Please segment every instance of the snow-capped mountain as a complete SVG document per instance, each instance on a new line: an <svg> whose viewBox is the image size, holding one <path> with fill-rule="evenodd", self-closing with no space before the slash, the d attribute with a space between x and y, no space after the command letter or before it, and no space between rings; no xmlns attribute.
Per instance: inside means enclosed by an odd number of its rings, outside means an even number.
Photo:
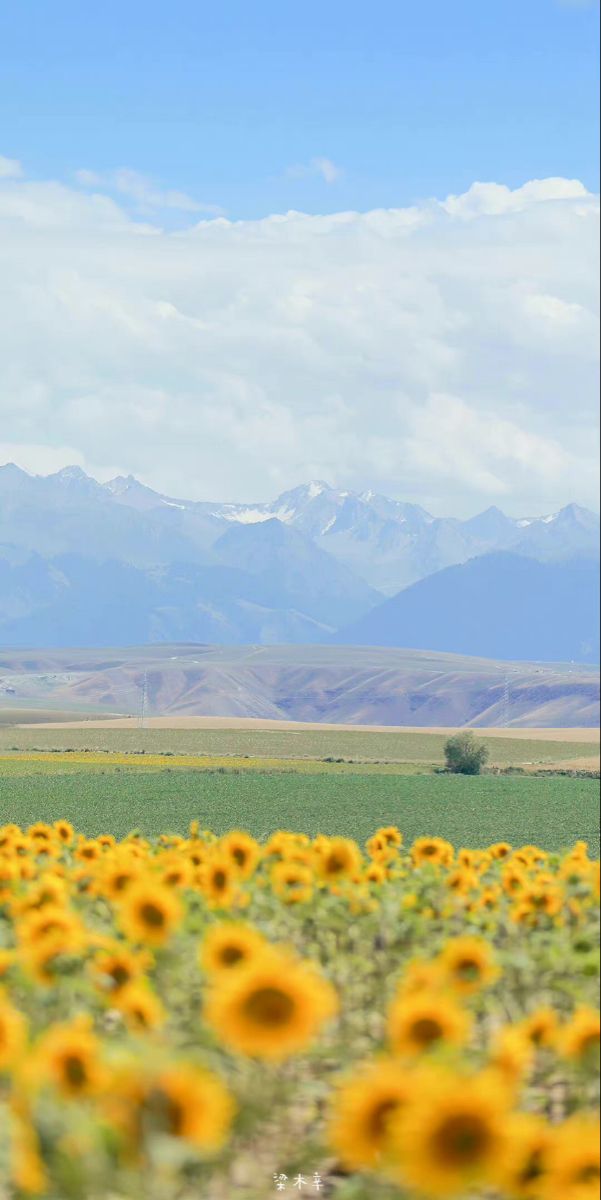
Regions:
<svg viewBox="0 0 601 1200"><path fill-rule="evenodd" d="M19 644L36 642L35 631L56 630L57 644L69 645L69 630L82 630L81 613L86 610L85 630L98 630L97 644L119 644L118 628L131 640L140 613L139 640L323 641L377 607L384 598L448 568L499 550L552 564L599 557L599 517L573 504L547 516L512 518L493 507L468 520L433 516L420 506L365 491L341 490L317 480L287 491L270 502L242 504L189 500L158 493L129 475L101 484L73 466L47 476L30 475L11 464L0 468L0 641Z"/></svg>
<svg viewBox="0 0 601 1200"><path fill-rule="evenodd" d="M365 580L372 587L391 595L404 587L447 566L458 564L485 552L508 549L545 561L563 560L575 555L597 557L599 542L599 519L596 514L572 504L553 514L536 517L511 518L494 506L468 520L434 517L419 505L391 499L372 491L357 492L337 489L318 479L285 492L272 501L253 505L186 501L156 494L130 476L103 485L115 500L144 512L163 505L204 519L241 525L254 525L275 519L303 534Z"/></svg>

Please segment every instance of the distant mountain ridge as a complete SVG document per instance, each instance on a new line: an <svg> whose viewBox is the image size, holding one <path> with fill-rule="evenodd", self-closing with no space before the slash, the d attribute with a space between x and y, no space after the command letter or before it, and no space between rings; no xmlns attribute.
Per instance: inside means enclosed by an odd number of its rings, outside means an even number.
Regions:
<svg viewBox="0 0 601 1200"><path fill-rule="evenodd" d="M510 660L564 661L595 664L599 662L599 574L596 562L575 559L567 563L544 563L506 551L477 557L465 564L449 567L408 587L351 625L340 630L333 640L344 645L398 646Z"/></svg>
<svg viewBox="0 0 601 1200"><path fill-rule="evenodd" d="M599 517L575 504L543 517L513 519L494 507L467 520L434 517L420 506L368 492L345 491L316 480L285 492L269 503L238 504L188 500L162 495L128 475L101 485L76 466L45 476L31 475L12 464L0 467L0 644L103 645L183 640L240 643L325 642L373 615L378 621L385 598L458 565L500 551L541 563L569 566L575 559L599 559ZM414 646L417 628L402 632ZM556 659L563 644L558 630Z"/></svg>

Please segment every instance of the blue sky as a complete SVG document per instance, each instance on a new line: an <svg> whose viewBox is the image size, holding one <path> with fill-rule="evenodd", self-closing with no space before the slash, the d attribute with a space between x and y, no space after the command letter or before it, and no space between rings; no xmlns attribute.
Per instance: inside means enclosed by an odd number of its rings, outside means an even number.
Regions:
<svg viewBox="0 0 601 1200"><path fill-rule="evenodd" d="M435 514L468 516L495 503L516 517L550 513L569 501L597 505L598 330L597 0L184 0L7 0L0 14L0 458L41 474L75 463L99 479L130 472L165 493L201 499L264 500L312 478L419 502Z"/></svg>
<svg viewBox="0 0 601 1200"><path fill-rule="evenodd" d="M530 178L577 177L590 189L597 190L596 115L598 3L581 0L285 0L222 0L213 4L191 0L106 0L101 4L82 4L80 0L22 0L4 5L0 19L0 150L22 162L28 176L72 181L81 168L101 176L110 188L110 173L124 167L232 218L257 217L294 208L313 213L400 206L466 190L474 180L494 180L515 188ZM173 205L170 220L181 220Z"/></svg>

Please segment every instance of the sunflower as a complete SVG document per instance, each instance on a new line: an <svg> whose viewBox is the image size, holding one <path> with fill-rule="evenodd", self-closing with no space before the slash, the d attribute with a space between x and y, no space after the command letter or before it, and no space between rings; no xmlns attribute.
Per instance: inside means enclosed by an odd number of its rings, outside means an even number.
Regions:
<svg viewBox="0 0 601 1200"><path fill-rule="evenodd" d="M493 911L498 908L500 900L502 896L502 889L497 885L490 885L483 888L477 902L478 908L488 911Z"/></svg>
<svg viewBox="0 0 601 1200"><path fill-rule="evenodd" d="M180 854L166 854L161 856L159 877L160 883L166 887L177 889L184 889L192 885L194 873L194 867L191 861Z"/></svg>
<svg viewBox="0 0 601 1200"><path fill-rule="evenodd" d="M421 958L414 958L407 963L399 985L398 994L407 996L422 992L431 993L442 988L444 981L444 977L441 971L439 963Z"/></svg>
<svg viewBox="0 0 601 1200"><path fill-rule="evenodd" d="M293 859L286 858L273 866L270 877L272 889L275 895L288 904L306 902L312 899L314 877L311 868Z"/></svg>
<svg viewBox="0 0 601 1200"><path fill-rule="evenodd" d="M317 874L324 882L335 883L342 879L346 880L353 877L361 870L361 852L356 842L344 837L321 838L316 845L316 854L315 861Z"/></svg>
<svg viewBox="0 0 601 1200"><path fill-rule="evenodd" d="M147 969L152 963L152 956L147 952L136 952L117 942L115 946L98 955L91 964L91 970L96 983L100 989L114 996L125 987L142 977Z"/></svg>
<svg viewBox="0 0 601 1200"><path fill-rule="evenodd" d="M225 922L213 926L206 934L199 951L199 963L208 974L226 972L246 966L265 950L265 940L259 932L250 926L241 923Z"/></svg>
<svg viewBox="0 0 601 1200"><path fill-rule="evenodd" d="M24 896L13 904L12 911L18 918L52 905L64 907L67 897L67 887L63 878L46 871L32 887L28 889Z"/></svg>
<svg viewBox="0 0 601 1200"><path fill-rule="evenodd" d="M11 1123L11 1146L10 1165L11 1181L15 1188L26 1195L41 1195L47 1192L48 1180L42 1157L38 1135L30 1119L13 1111Z"/></svg>
<svg viewBox="0 0 601 1200"><path fill-rule="evenodd" d="M23 835L19 825L12 823L0 827L0 852L3 852L11 848L15 840Z"/></svg>
<svg viewBox="0 0 601 1200"><path fill-rule="evenodd" d="M521 1028L524 1034L535 1048L554 1046L558 1027L558 1016L556 1011L548 1006L541 1006L528 1015L521 1023Z"/></svg>
<svg viewBox="0 0 601 1200"><path fill-rule="evenodd" d="M501 877L502 887L506 894L515 896L525 884L527 879L527 875L522 866L509 862L503 869Z"/></svg>
<svg viewBox="0 0 601 1200"><path fill-rule="evenodd" d="M20 942L25 946L31 946L42 943L50 939L64 940L70 945L81 943L84 931L81 922L77 916L61 904L48 904L41 908L27 914L19 924L17 932Z"/></svg>
<svg viewBox="0 0 601 1200"><path fill-rule="evenodd" d="M53 1026L41 1039L36 1049L36 1056L41 1078L52 1084L67 1098L76 1099L98 1092L104 1078L99 1055L100 1047L97 1039L91 1031L87 1018L77 1018L70 1023Z"/></svg>
<svg viewBox="0 0 601 1200"><path fill-rule="evenodd" d="M388 878L388 873L386 868L382 862L373 861L366 870L364 876L365 880L369 883L380 885L386 882Z"/></svg>
<svg viewBox="0 0 601 1200"><path fill-rule="evenodd" d="M79 861L86 863L92 863L100 859L103 853L103 848L97 839L82 839L74 852L74 858Z"/></svg>
<svg viewBox="0 0 601 1200"><path fill-rule="evenodd" d="M388 1037L393 1050L397 1053L414 1055L445 1045L464 1045L469 1035L472 1019L454 1000L437 992L420 991L410 995L401 991L394 1000L388 1013Z"/></svg>
<svg viewBox="0 0 601 1200"><path fill-rule="evenodd" d="M228 1047L243 1054L268 1059L282 1059L305 1049L316 1037L323 1023L337 1012L337 998L333 989L309 964L298 962L284 955L269 952L240 971L230 972L224 981L222 976L207 997L204 1013L206 1021Z"/></svg>
<svg viewBox="0 0 601 1200"><path fill-rule="evenodd" d="M17 864L5 855L0 856L0 906L10 900L13 893L14 886L18 879L19 875Z"/></svg>
<svg viewBox="0 0 601 1200"><path fill-rule="evenodd" d="M574 1013L571 1019L561 1032L559 1039L559 1046L563 1055L568 1058L584 1062L598 1058L600 1045L601 1019L599 1011L587 1006L580 1006Z"/></svg>
<svg viewBox="0 0 601 1200"><path fill-rule="evenodd" d="M62 819L54 822L54 829L59 840L63 843L68 845L72 842L75 836L75 831L72 825L67 821Z"/></svg>
<svg viewBox="0 0 601 1200"><path fill-rule="evenodd" d="M152 1078L145 1092L143 1104L143 1123L150 1135L158 1131L186 1140L200 1150L207 1152L217 1152L227 1140L235 1110L234 1101L218 1077L211 1072L181 1062L167 1068Z"/></svg>
<svg viewBox="0 0 601 1200"><path fill-rule="evenodd" d="M27 1040L27 1020L0 992L0 1073L10 1068L19 1058L22 1054Z"/></svg>
<svg viewBox="0 0 601 1200"><path fill-rule="evenodd" d="M236 900L238 894L237 883L237 873L231 857L214 850L201 869L202 889L213 908L229 908Z"/></svg>
<svg viewBox="0 0 601 1200"><path fill-rule="evenodd" d="M549 1169L549 1161L554 1141L554 1129L540 1116L530 1113L513 1113L508 1120L506 1152L502 1166L501 1180L503 1192L518 1200L537 1200L545 1193Z"/></svg>
<svg viewBox="0 0 601 1200"><path fill-rule="evenodd" d="M143 868L138 858L128 851L123 852L117 851L116 853L107 855L104 860L96 884L96 889L100 895L114 902L121 900L130 886L142 878Z"/></svg>
<svg viewBox="0 0 601 1200"><path fill-rule="evenodd" d="M369 856L375 863L388 863L395 857L397 852L395 848L390 846L382 836L376 834L369 838L366 843L366 849Z"/></svg>
<svg viewBox="0 0 601 1200"><path fill-rule="evenodd" d="M166 1012L158 996L140 980L124 985L117 991L112 1000L114 1007L123 1014L128 1025L135 1031L143 1031L161 1028L166 1022Z"/></svg>
<svg viewBox="0 0 601 1200"><path fill-rule="evenodd" d="M486 1074L467 1077L437 1071L423 1074L415 1091L412 1103L402 1107L391 1121L391 1142L398 1176L411 1188L432 1196L449 1196L463 1193L474 1185L496 1183L507 1142L507 1098Z"/></svg>
<svg viewBox="0 0 601 1200"><path fill-rule="evenodd" d="M477 873L472 869L468 869L464 864L451 871L446 876L445 883L448 889L452 891L457 895L464 896L478 889L480 885L480 881Z"/></svg>
<svg viewBox="0 0 601 1200"><path fill-rule="evenodd" d="M491 1043L489 1054L489 1065L509 1087L515 1087L531 1069L534 1057L533 1045L520 1026L504 1026L496 1033Z"/></svg>
<svg viewBox="0 0 601 1200"><path fill-rule="evenodd" d="M159 947L165 944L182 919L182 909L179 899L173 890L146 878L128 887L119 909L119 921L126 935L131 941Z"/></svg>
<svg viewBox="0 0 601 1200"><path fill-rule="evenodd" d="M453 847L443 839L435 837L422 837L415 840L411 848L411 854L414 866L418 867L426 864L441 865L450 865L454 857Z"/></svg>
<svg viewBox="0 0 601 1200"><path fill-rule="evenodd" d="M463 936L453 939L446 944L439 958L441 967L451 985L462 994L471 994L492 983L499 976L499 970L494 961L492 950L486 941L478 937Z"/></svg>
<svg viewBox="0 0 601 1200"><path fill-rule="evenodd" d="M37 822L36 824L29 826L26 832L27 837L33 842L50 842L54 840L55 835L55 831L52 826L42 822Z"/></svg>
<svg viewBox="0 0 601 1200"><path fill-rule="evenodd" d="M517 901L512 914L513 919L517 922L537 924L541 918L554 916L560 912L563 902L563 890L557 883L544 881L536 881L523 887L516 897Z"/></svg>
<svg viewBox="0 0 601 1200"><path fill-rule="evenodd" d="M395 826L379 828L374 835L367 840L366 849L370 857L377 861L388 862L397 857L403 841L403 836Z"/></svg>
<svg viewBox="0 0 601 1200"><path fill-rule="evenodd" d="M492 844L488 848L488 852L492 857L493 859L500 860L506 859L511 854L512 846L507 842L500 842Z"/></svg>
<svg viewBox="0 0 601 1200"><path fill-rule="evenodd" d="M591 1115L575 1114L558 1127L549 1155L549 1175L545 1195L550 1200L598 1200L600 1177L600 1133L598 1120Z"/></svg>
<svg viewBox="0 0 601 1200"><path fill-rule="evenodd" d="M261 850L257 841L247 833L235 830L230 832L220 839L220 851L231 859L240 878L245 879L252 875L260 858Z"/></svg>
<svg viewBox="0 0 601 1200"><path fill-rule="evenodd" d="M328 1142L347 1170L359 1170L376 1167L387 1154L391 1118L414 1096L411 1075L393 1060L382 1059L364 1065L356 1074L340 1084L335 1094L328 1133Z"/></svg>

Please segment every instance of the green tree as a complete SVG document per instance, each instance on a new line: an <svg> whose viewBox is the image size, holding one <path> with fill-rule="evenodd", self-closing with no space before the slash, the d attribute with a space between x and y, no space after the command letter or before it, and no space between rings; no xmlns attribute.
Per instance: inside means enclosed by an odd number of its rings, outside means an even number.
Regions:
<svg viewBox="0 0 601 1200"><path fill-rule="evenodd" d="M480 741L470 732L466 731L457 734L449 738L444 746L446 768L449 772L470 775L475 775L479 774L489 755L488 749L484 743Z"/></svg>

